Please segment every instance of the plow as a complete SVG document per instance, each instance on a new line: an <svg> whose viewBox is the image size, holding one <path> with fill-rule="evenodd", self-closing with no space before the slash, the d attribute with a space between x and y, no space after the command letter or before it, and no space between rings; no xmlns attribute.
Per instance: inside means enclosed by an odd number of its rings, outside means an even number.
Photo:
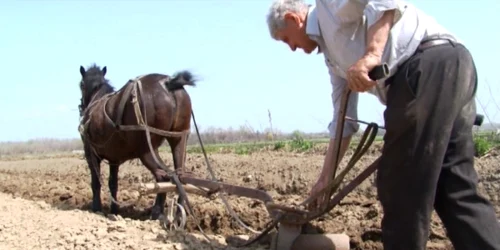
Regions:
<svg viewBox="0 0 500 250"><path fill-rule="evenodd" d="M253 233L253 237L233 243L237 247L245 247L257 242L269 234L273 229L277 229L271 240L271 250L316 249L326 249L345 250L350 249L349 237L345 234L304 234L304 228L309 222L329 212L345 197L375 171L377 167L378 160L374 161L350 182L338 191L344 178L373 143L378 131L379 126L375 123L366 123L362 121L354 120L368 125L364 132L356 149L346 167L335 177L340 160L339 155L344 121L351 119L345 116L348 98L351 92L347 87L343 94L339 114L339 118L336 125L337 138L335 140L334 173L328 185L315 195L310 197L297 206L276 203L266 191L240 186L232 185L217 181L208 160L196 123L194 112L192 116L198 137L212 180L197 178L187 173L183 169L179 169L172 176L172 182L161 182L140 184L140 195L177 192L179 196L185 196L185 204L179 204L173 200L166 211L166 215L161 220L165 230L182 230L186 224L187 214L194 216L187 198L188 194L210 197L215 194L219 194L231 216L242 226ZM271 218L267 226L260 232L250 228L242 222L230 207L222 193L257 200L263 203ZM313 200L327 193L328 201L320 209L311 211L306 209L307 205ZM368 76L375 80L385 77L389 74L387 65L383 64L372 70ZM198 225L199 230L210 241L203 231Z"/></svg>
<svg viewBox="0 0 500 250"><path fill-rule="evenodd" d="M198 178L184 169L184 165L168 173L169 181L139 184L139 198L151 194L177 193L179 198L176 202L173 198L167 205L167 209L159 219L163 227L167 230L181 230L185 228L188 215L192 217L203 235L210 241L209 237L205 234L199 224L189 201L189 195L196 195L210 198L217 194L224 204L227 211L238 224L254 234L251 238L232 243L236 247L245 247L258 242L270 234L272 230L277 229L271 238L271 250L315 249L326 249L345 250L350 249L350 238L345 234L307 234L305 225L331 211L344 198L360 184L376 171L379 159L375 160L352 180L340 189L344 179L369 148L375 139L379 128L384 128L374 123L370 123L352 119L345 116L348 100L351 92L347 87L342 95L341 105L336 126L336 137L334 141L333 172L328 185L319 192L309 197L298 205L282 204L275 202L267 192L258 189L228 184L217 180L210 164L202 142L193 111L191 114L200 144L211 179ZM260 201L265 207L270 217L270 221L262 231L254 230L241 221L237 215L231 208L224 194L247 198ZM353 154L345 167L337 174L340 158L340 153L342 133L346 120L363 123L367 125ZM138 115L138 125L125 125L117 124L120 130L144 130L148 136L147 141L152 151L150 133L162 134L166 136L185 136L185 133L164 132L140 122L142 115ZM388 76L389 70L387 65L383 64L373 69L369 74L371 79L377 80ZM322 195L326 200L320 208L314 209L308 209L308 205ZM136 87L142 92L140 80L132 89L133 96L137 96ZM480 126L483 120L481 115L476 115L475 125ZM133 102L137 110L140 110L136 97ZM112 196L112 202L119 204Z"/></svg>
<svg viewBox="0 0 500 250"><path fill-rule="evenodd" d="M208 197L218 193L223 201L227 210L231 215L241 226L255 234L251 238L238 240L232 244L236 247L242 247L249 246L259 241L276 229L272 237L270 246L270 250L283 250L308 249L312 250L325 249L346 250L350 249L350 237L345 234L306 234L305 227L308 223L331 211L345 197L372 174L376 171L379 159L375 160L352 180L339 190L344 178L368 149L375 139L379 128L384 128L377 124L352 119L345 116L348 98L351 92L347 87L342 96L339 118L336 125L336 136L334 151L334 170L329 183L325 188L296 206L276 203L268 193L262 190L228 184L216 180L198 131L194 115L192 116L198 137L212 180L197 178L178 169L171 180L178 179L180 185L174 181L140 184L140 195L176 192L180 195L185 195L186 203L188 203L187 195L190 194ZM229 205L223 194L231 195L258 200L263 203L271 219L267 226L260 232L252 229L243 223ZM339 157L343 127L346 120L363 123L367 125L356 149L344 169L335 177L340 161ZM189 208L189 213L194 217L189 204L182 205L172 200L165 217L161 219L163 227L168 230L183 230L186 224L187 214L185 207ZM328 200L320 209L310 211L306 209L307 205L321 195L327 194ZM389 74L387 65L383 64L370 72L369 77L375 80L385 77ZM477 114L474 124L480 127L484 116ZM198 225L200 231L210 241L203 231Z"/></svg>

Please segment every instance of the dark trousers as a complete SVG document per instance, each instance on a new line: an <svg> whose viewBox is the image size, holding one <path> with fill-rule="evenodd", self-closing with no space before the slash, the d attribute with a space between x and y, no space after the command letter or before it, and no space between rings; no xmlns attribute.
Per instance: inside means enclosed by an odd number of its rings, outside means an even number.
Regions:
<svg viewBox="0 0 500 250"><path fill-rule="evenodd" d="M424 250L428 239L431 214L434 208L441 219L456 250L500 250L500 227L491 203L477 193L477 174L474 168L474 145L472 135L472 128L476 113L474 98L477 85L476 69L470 53L465 47L459 44L444 44L418 51L401 66L396 74L387 81L390 86L387 96L387 104L384 114L386 131L382 156L377 175L377 184L378 194L384 213L382 224L383 244L385 250Z"/></svg>

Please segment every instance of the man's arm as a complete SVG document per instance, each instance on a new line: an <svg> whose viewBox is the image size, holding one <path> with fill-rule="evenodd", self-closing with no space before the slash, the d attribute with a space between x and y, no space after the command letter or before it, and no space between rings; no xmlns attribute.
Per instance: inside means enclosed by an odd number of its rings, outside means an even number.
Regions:
<svg viewBox="0 0 500 250"><path fill-rule="evenodd" d="M367 33L366 41L367 45L366 47L365 56L371 57L370 56L378 58L382 58L383 53L387 42L390 30L393 24L393 22L396 11L394 9L388 10L381 12L383 13L377 13L377 17L380 14L380 18L372 25L369 26Z"/></svg>
<svg viewBox="0 0 500 250"><path fill-rule="evenodd" d="M325 62L329 72L332 89L333 116L333 118L329 126L330 139L320 178L329 178L333 174L334 158L335 154L334 150L335 146L336 130L336 125L339 118L338 114L341 107L341 101L344 90L347 86L346 80L334 74L328 61L325 58ZM342 135L342 142L338 161L340 162L348 148L353 134L355 134L359 129L359 124L351 121L346 121L344 127ZM347 109L345 115L350 118L357 119L358 92L351 92L348 102Z"/></svg>
<svg viewBox="0 0 500 250"><path fill-rule="evenodd" d="M366 48L365 46L363 56L358 61L349 67L347 74L348 85L351 90L356 91L363 92L372 88L377 84L376 80L369 78L369 73L373 68L382 63L382 59L391 28L394 20L395 10L380 11L380 18L372 25L368 27L365 35L366 39ZM374 18L367 17L368 21L369 20Z"/></svg>
<svg viewBox="0 0 500 250"><path fill-rule="evenodd" d="M401 12L398 7L398 0L366 0L366 5L364 12L367 18L368 31L367 34L367 44L365 52L365 56L371 56L381 58L388 39L389 32L394 23L398 21L401 16ZM329 63L326 59L325 62L329 70L333 90L332 97L334 112L334 116L329 128L331 137L320 178L333 175L335 139L336 137L335 133L343 90L347 87L347 81L335 75L334 74ZM337 6L337 10L335 14L340 20L348 22L354 19L358 18L352 11L350 5L360 0L341 0L340 4L338 0L334 1L322 0L323 4L329 5L333 4ZM352 135L358 131L360 125L349 121L345 122L338 162L340 162L345 154L351 141ZM353 91L350 95L346 112L346 116L357 120L358 92Z"/></svg>
<svg viewBox="0 0 500 250"><path fill-rule="evenodd" d="M366 17L368 30L366 39L367 45L365 54L372 54L381 57L385 48L390 30L394 24L400 20L402 15L402 10L399 5L400 1L398 0L366 0L366 5L363 13ZM359 1L357 0L346 0L349 1Z"/></svg>
<svg viewBox="0 0 500 250"><path fill-rule="evenodd" d="M364 49L364 54L357 62L350 66L347 72L347 79L349 88L354 91L361 92L367 91L377 85L377 81L369 78L369 73L373 68L382 63L382 59L390 31L394 23L395 14L398 10L397 5L394 1L385 1L393 4L395 9L386 9L387 6L381 7L379 9L373 10L373 5L383 1L370 1L365 7L364 12L373 15L366 15L367 22L366 25L368 26L365 35L367 45Z"/></svg>

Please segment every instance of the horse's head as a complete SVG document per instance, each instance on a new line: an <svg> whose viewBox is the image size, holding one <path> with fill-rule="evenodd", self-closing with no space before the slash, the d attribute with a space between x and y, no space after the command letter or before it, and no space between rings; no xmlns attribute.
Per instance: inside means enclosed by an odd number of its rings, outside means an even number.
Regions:
<svg viewBox="0 0 500 250"><path fill-rule="evenodd" d="M96 100L100 97L106 94L114 91L113 87L109 84L107 79L105 77L107 71L107 67L105 65L102 69L94 64L86 69L82 66L80 66L80 71L82 79L80 83L81 97L80 111L82 111L91 103L92 99Z"/></svg>

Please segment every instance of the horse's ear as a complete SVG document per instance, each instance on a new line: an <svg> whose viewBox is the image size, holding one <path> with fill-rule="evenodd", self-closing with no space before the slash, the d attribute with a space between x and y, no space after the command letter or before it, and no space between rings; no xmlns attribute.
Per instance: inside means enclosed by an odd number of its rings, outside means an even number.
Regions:
<svg viewBox="0 0 500 250"><path fill-rule="evenodd" d="M105 76L107 71L107 67L105 66L104 65L102 72L103 72L103 76Z"/></svg>
<svg viewBox="0 0 500 250"><path fill-rule="evenodd" d="M82 66L80 66L80 72L82 77L86 76L85 75L85 68Z"/></svg>

